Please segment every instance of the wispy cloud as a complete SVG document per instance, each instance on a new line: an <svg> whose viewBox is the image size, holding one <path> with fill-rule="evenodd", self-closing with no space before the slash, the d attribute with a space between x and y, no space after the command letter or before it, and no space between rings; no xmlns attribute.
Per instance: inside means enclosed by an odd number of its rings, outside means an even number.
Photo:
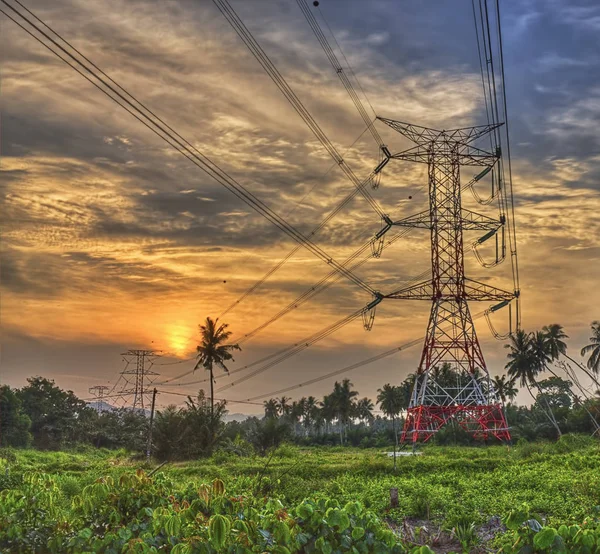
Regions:
<svg viewBox="0 0 600 554"><path fill-rule="evenodd" d="M149 344L169 350L176 337L193 335L199 318L219 313L295 246L288 238L154 136L8 22L3 22L3 284L2 323L14 347L10 360L25 356L28 346L46 352L55 345L80 343L83 350L97 345ZM354 189L210 3L107 0L102 3L73 0L52 3L37 1L31 7L200 149L306 235ZM596 287L586 288L597 277L599 241L598 212L600 91L596 75L585 66L593 57L565 43L542 49L527 34L536 34L549 15L542 4L528 3L507 10L507 19L515 22L506 48L509 72L527 56L527 73L508 74L510 86L520 87L514 101L515 189L527 326L556 320L583 327L600 301ZM468 9L458 36L469 36L469 49L459 39L441 43L441 12L398 14L376 8L357 31L341 12L335 33L378 115L443 129L480 123L486 119ZM241 2L234 4L297 93L358 176L365 178L378 162L378 150L299 12L279 3ZM301 371L309 371L421 335L429 311L427 305L382 303L374 333L365 334L358 323L338 334L311 356L272 378L287 383ZM254 295L228 316L236 333L246 333L325 275L330 268L302 250ZM370 299L343 278L318 300L296 310L258 339L247 355L297 340L363 305ZM429 244L425 233L415 232L358 270L360 276L385 291L429 267ZM374 196L395 220L424 209L427 201L427 169L417 164L389 162ZM344 259L382 227L359 196L313 239L338 259ZM397 380L415 368L417 355L381 367L382 379ZM488 276L467 253L468 271L501 284L508 283L508 264ZM594 27L595 11L566 8L565 22ZM379 130L392 151L404 148L407 142L383 125ZM11 362L12 379L19 380L26 364ZM406 26L422 20L430 23L418 32ZM486 211L469 198L464 200L470 208ZM492 359L503 357L490 345ZM569 302L556 298L568 290ZM580 286L570 286L576 274Z"/></svg>

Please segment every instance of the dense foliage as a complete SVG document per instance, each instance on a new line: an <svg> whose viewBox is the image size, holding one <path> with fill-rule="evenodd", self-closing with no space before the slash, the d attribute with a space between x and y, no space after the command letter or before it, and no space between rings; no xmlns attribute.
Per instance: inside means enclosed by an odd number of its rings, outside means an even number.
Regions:
<svg viewBox="0 0 600 554"><path fill-rule="evenodd" d="M594 439L566 435L555 443L524 443L514 448L429 448L420 456L400 457L396 473L390 459L379 452L336 447L302 449L284 444L267 458L222 450L202 461L168 464L152 476L148 467L142 468L125 451L85 450L82 454L25 450L3 451L0 462L0 546L2 552L246 552L435 552L443 542L445 551L562 552L594 552L598 544L598 521L595 508L600 502L600 452ZM389 489L399 489L399 507L390 508ZM485 537L484 528L497 519L493 537Z"/></svg>
<svg viewBox="0 0 600 554"><path fill-rule="evenodd" d="M300 445L335 445L396 448L415 377L412 373L399 385L384 384L378 391L376 401L384 417L374 415L375 405L371 398L361 398L348 378L334 384L331 392L320 399L310 396L293 401L285 396L264 401L264 416L225 424L226 406L224 402L213 402L201 390L196 398L189 397L183 406L170 406L157 412L153 435L153 454L160 459L181 460L209 456L216 450L250 450L263 454L287 440ZM589 345L583 348L582 355L590 355L585 365L568 356L566 341L567 336L560 325L553 324L531 334L521 330L511 336L507 346L507 375L495 376L493 383L499 401L504 405L513 440L555 440L565 433L598 434L600 430L600 390L594 393L595 387L600 388L597 348L599 325L594 321ZM101 447L145 450L150 423L144 412L127 410L96 411L70 391L64 391L52 381L41 377L31 377L22 389L0 386L0 446L21 447L31 445L40 449L55 450L80 444L89 444ZM198 348L198 364L211 373L214 365L225 369L235 345L223 345L229 335L226 325L208 320L202 328L202 343ZM475 440L452 422L435 435L434 442L439 445L473 445ZM450 386L469 378L447 364L432 369L432 375L440 386ZM520 385L531 394L532 406L518 406L513 403ZM591 382L592 389L581 384L580 374Z"/></svg>

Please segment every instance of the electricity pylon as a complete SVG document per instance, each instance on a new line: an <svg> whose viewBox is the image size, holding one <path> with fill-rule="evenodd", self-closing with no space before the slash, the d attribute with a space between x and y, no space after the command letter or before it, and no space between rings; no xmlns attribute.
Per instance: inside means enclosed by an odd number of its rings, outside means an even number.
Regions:
<svg viewBox="0 0 600 554"><path fill-rule="evenodd" d="M103 399L106 392L110 390L108 386L102 385L97 385L89 388L89 393L93 395L95 399L96 403L96 409L99 414L103 409Z"/></svg>
<svg viewBox="0 0 600 554"><path fill-rule="evenodd" d="M148 403L146 398L153 392L149 386L159 374L149 369L153 364L153 360L160 355L156 351L150 350L130 350L122 354L124 358L128 363L126 369L120 373L126 382L119 394L123 397L132 397L132 401L131 408L144 410ZM129 364L135 360L135 365L129 369Z"/></svg>
<svg viewBox="0 0 600 554"><path fill-rule="evenodd" d="M440 131L388 119L378 118L416 144L413 148L391 156L391 158L428 164L429 210L395 223L401 226L430 230L432 279L391 293L386 298L431 301L432 305L424 346L402 434L402 442L428 441L448 420L454 419L465 429L476 437L487 438L490 434L503 441L511 440L505 416L492 384L476 333L469 307L468 301L496 301L490 312L499 309L518 296L518 292L508 292L465 277L463 231L487 232L479 242L497 234L507 221L503 214L497 220L462 208L460 166L479 166L483 168L475 180L490 172L500 158L500 151L490 152L474 147L471 143L496 129L500 124L488 125ZM441 367L451 367L459 376L454 384L440 378Z"/></svg>

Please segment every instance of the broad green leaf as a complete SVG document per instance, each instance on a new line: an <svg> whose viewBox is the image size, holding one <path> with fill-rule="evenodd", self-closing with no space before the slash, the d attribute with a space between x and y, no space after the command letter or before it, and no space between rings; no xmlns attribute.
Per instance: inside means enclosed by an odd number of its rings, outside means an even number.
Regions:
<svg viewBox="0 0 600 554"><path fill-rule="evenodd" d="M364 528L360 527L355 527L352 531L352 539L356 540L360 540L365 535L365 531Z"/></svg>
<svg viewBox="0 0 600 554"><path fill-rule="evenodd" d="M547 527L543 529L534 535L534 545L538 548L543 549L547 549L551 547L554 542L554 540L558 533L554 528Z"/></svg>

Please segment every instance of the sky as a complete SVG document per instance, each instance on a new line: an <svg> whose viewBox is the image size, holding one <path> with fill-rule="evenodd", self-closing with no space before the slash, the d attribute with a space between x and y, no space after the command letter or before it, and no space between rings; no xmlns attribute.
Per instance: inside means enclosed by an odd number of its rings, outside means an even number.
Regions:
<svg viewBox="0 0 600 554"><path fill-rule="evenodd" d="M1 189L1 382L18 387L31 375L42 375L88 399L90 386L114 385L125 365L122 353L134 348L162 351L153 368L164 380L191 369L199 322L218 316L294 247L294 242L176 152L0 13ZM23 3L199 149L302 232L308 234L353 188L210 0L56 0L27 0ZM506 0L501 3L524 329L533 330L556 321L565 327L572 356L586 343L591 321L600 318L600 56L600 5L595 1ZM368 113L436 128L452 128L484 123L485 113L471 2L322 0L319 7L362 86ZM353 171L364 179L378 163L377 148L294 0L231 0L232 5ZM248 398L301 382L423 337L429 313L429 303L386 300L378 307L373 330L365 332L359 319L295 357L220 394L232 400ZM369 295L344 279L246 342L230 367L235 369L301 340L369 303ZM235 341L266 320L328 273L329 267L304 249L225 317ZM430 266L428 233L414 230L356 272L374 288L389 293ZM373 196L395 220L427 209L427 174L424 165L390 161ZM359 195L316 236L315 242L338 261L346 258L382 227L377 215ZM417 368L421 350L419 345L347 374L362 396L374 397L383 383L398 383ZM475 324L491 374L503 374L507 352L481 318ZM510 263L485 269L465 250L467 276L510 289ZM378 122L378 129L393 152L406 148L408 142ZM322 396L334 386L332 378L289 394ZM493 217L493 208L477 205L467 192L463 205ZM184 397L160 393L158 406L181 402ZM507 329L506 312L498 312L493 321L500 331ZM232 405L229 410L259 413L261 407ZM173 391L195 394L199 385L172 387ZM219 375L219 387L233 380Z"/></svg>

